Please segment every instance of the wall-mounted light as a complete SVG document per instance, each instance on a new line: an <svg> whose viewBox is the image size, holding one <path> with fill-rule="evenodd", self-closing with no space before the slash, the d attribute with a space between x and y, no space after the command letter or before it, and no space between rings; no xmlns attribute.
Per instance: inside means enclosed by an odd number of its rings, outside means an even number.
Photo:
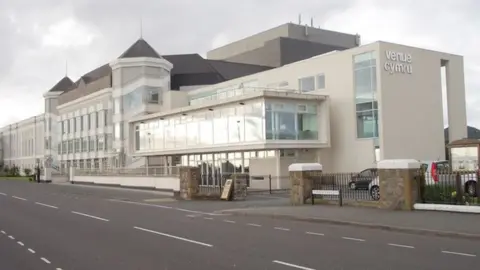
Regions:
<svg viewBox="0 0 480 270"><path fill-rule="evenodd" d="M142 122L141 120L140 124L144 124L143 120Z"/></svg>
<svg viewBox="0 0 480 270"><path fill-rule="evenodd" d="M245 105L245 103L243 102L238 103L241 105Z"/></svg>
<svg viewBox="0 0 480 270"><path fill-rule="evenodd" d="M161 116L160 120L164 120L163 116L162 118Z"/></svg>
<svg viewBox="0 0 480 270"><path fill-rule="evenodd" d="M210 111L211 111L215 110L212 108L207 109Z"/></svg>
<svg viewBox="0 0 480 270"><path fill-rule="evenodd" d="M182 113L182 116L186 116L187 114L186 113Z"/></svg>

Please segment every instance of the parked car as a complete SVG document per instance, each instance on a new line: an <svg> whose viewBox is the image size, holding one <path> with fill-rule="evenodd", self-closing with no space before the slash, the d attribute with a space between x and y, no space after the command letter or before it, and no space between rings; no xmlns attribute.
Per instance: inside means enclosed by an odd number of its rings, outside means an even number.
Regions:
<svg viewBox="0 0 480 270"><path fill-rule="evenodd" d="M363 189L364 190L368 190L369 186L369 185L372 181L377 175L377 169L375 168L369 168L364 170L359 173L352 176L351 180L348 185L349 188L353 190Z"/></svg>
<svg viewBox="0 0 480 270"><path fill-rule="evenodd" d="M451 170L449 161L444 160L438 161L426 162L422 163L421 167L425 174L425 185L433 185L437 184L447 186L456 186L456 179L457 171L453 171ZM458 171L460 174L462 184L464 188L464 192L472 196L477 196L477 180L479 176L479 170L475 171Z"/></svg>
<svg viewBox="0 0 480 270"><path fill-rule="evenodd" d="M379 178L377 175L370 183L368 187L369 193L372 199L376 201L378 201L380 198Z"/></svg>

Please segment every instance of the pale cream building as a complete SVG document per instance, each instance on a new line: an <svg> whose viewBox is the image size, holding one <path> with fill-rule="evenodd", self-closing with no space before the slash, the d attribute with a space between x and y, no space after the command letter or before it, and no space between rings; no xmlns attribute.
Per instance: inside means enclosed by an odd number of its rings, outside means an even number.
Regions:
<svg viewBox="0 0 480 270"><path fill-rule="evenodd" d="M451 141L466 137L466 111L463 60L462 56L378 41L374 43L341 51L335 51L266 71L183 93L175 98L176 108L134 118L130 121L131 135L136 140L130 145L133 155L149 157L149 164L202 166L203 173L211 175L236 172L247 172L253 175L286 175L288 165L294 162L320 162L326 172L354 172L374 166L381 159L403 159L436 160L445 158L441 76L441 66L446 68L449 133Z"/></svg>

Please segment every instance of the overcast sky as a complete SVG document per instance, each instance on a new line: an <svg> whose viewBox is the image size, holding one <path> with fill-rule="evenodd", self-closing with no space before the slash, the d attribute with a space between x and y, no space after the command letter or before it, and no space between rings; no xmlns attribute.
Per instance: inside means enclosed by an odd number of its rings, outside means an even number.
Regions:
<svg viewBox="0 0 480 270"><path fill-rule="evenodd" d="M314 17L314 25L327 29L360 34L364 43L382 40L464 55L467 99L468 124L480 127L480 20L480 1L475 0L259 0L45 0L0 0L0 127L43 112L44 104L42 95L65 75L65 63L68 59L68 74L74 81L83 74L117 57L140 36L140 18L143 18L143 36L160 54L199 53L203 54L211 49L289 21L297 22L299 12L308 24L310 17Z"/></svg>

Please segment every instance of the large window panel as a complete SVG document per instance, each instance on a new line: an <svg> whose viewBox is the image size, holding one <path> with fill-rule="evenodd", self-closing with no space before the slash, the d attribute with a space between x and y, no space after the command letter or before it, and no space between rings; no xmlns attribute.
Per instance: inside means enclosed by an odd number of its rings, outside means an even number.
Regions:
<svg viewBox="0 0 480 270"><path fill-rule="evenodd" d="M165 133L165 149L168 149L175 148L175 136L174 121L172 120L165 120L165 127L164 125Z"/></svg>
<svg viewBox="0 0 480 270"><path fill-rule="evenodd" d="M185 147L186 145L186 141L187 137L186 132L186 124L184 123L178 123L178 121L175 125L175 146L178 147Z"/></svg>
<svg viewBox="0 0 480 270"><path fill-rule="evenodd" d="M217 118L216 116L213 121L214 123L214 131L215 129L214 136L214 143L217 144L221 144L228 143L228 119L226 118L222 118L219 114Z"/></svg>
<svg viewBox="0 0 480 270"><path fill-rule="evenodd" d="M187 145L190 146L194 146L198 145L199 141L199 123L196 121L192 122L187 123Z"/></svg>
<svg viewBox="0 0 480 270"><path fill-rule="evenodd" d="M210 119L206 119L208 120L203 120L199 122L200 136L200 144L203 145L212 145L214 136L213 133L213 121Z"/></svg>
<svg viewBox="0 0 480 270"><path fill-rule="evenodd" d="M301 91L302 92L307 92L315 90L315 77L311 76L310 77L300 78L299 81L299 88Z"/></svg>
<svg viewBox="0 0 480 270"><path fill-rule="evenodd" d="M367 111L357 112L357 134L358 138L373 138L378 136L378 122L377 124L378 115L377 110L369 110L371 111Z"/></svg>
<svg viewBox="0 0 480 270"><path fill-rule="evenodd" d="M156 150L160 150L164 149L164 122L165 121L161 120L158 122L158 126L154 129L154 136L155 140L154 147Z"/></svg>
<svg viewBox="0 0 480 270"><path fill-rule="evenodd" d="M318 138L318 131L317 114L299 113L297 115L297 121L298 139L301 140L317 140Z"/></svg>
<svg viewBox="0 0 480 270"><path fill-rule="evenodd" d="M245 128L244 117L242 116L229 116L228 118L229 142L233 143L242 142L245 140Z"/></svg>

